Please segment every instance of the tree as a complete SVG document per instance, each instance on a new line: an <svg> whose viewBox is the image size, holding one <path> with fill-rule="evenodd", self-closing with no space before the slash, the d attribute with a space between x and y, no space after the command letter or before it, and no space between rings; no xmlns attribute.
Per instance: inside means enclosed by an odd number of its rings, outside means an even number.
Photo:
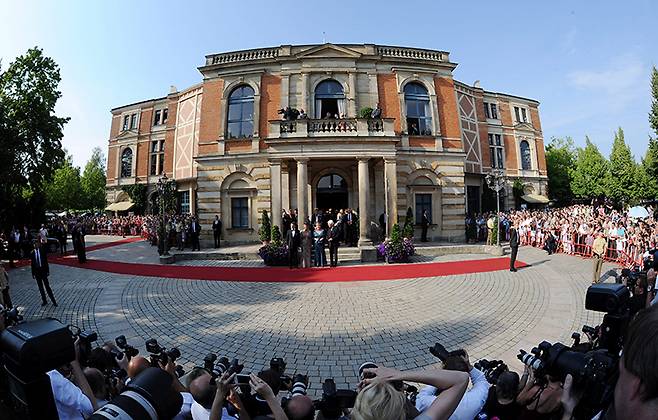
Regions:
<svg viewBox="0 0 658 420"><path fill-rule="evenodd" d="M606 183L608 178L609 168L608 162L598 149L596 145L592 143L588 137L586 137L586 147L577 149L577 156L575 168L571 174L571 189L575 197L582 198L589 198L606 194Z"/></svg>
<svg viewBox="0 0 658 420"><path fill-rule="evenodd" d="M82 196L82 189L79 168L72 165L72 158L69 154L60 167L55 170L52 180L44 184L44 191L48 208L52 210L78 210L84 207Z"/></svg>
<svg viewBox="0 0 658 420"><path fill-rule="evenodd" d="M649 118L650 124L657 136L658 134L658 71L654 65L652 70L651 85L652 97L652 101L651 110L649 114Z"/></svg>
<svg viewBox="0 0 658 420"><path fill-rule="evenodd" d="M411 207L408 207L406 214L402 232L403 232L403 237L410 239L413 237L414 231L414 222L413 211Z"/></svg>
<svg viewBox="0 0 658 420"><path fill-rule="evenodd" d="M43 182L51 179L55 171L63 162L65 155L61 145L64 124L70 119L55 116L55 106L62 93L58 89L60 78L59 68L52 58L44 56L42 50L36 47L29 50L10 64L6 71L0 73L0 142L2 149L0 160L0 223L5 223L10 219L33 219L32 222L43 214L44 195L43 190ZM24 207L33 213L27 216L19 211ZM32 190L27 199L23 193L26 188Z"/></svg>
<svg viewBox="0 0 658 420"><path fill-rule="evenodd" d="M269 242L271 239L271 225L267 210L263 210L262 215L261 226L259 232L259 237L262 242Z"/></svg>
<svg viewBox="0 0 658 420"><path fill-rule="evenodd" d="M554 136L546 147L546 158L548 181L548 187L549 197L563 204L569 202L573 196L571 188L573 172L576 166L576 153L573 141L570 137L562 138L555 138Z"/></svg>
<svg viewBox="0 0 658 420"><path fill-rule="evenodd" d="M134 209L135 214L143 214L146 208L146 199L147 186L143 184L134 184L132 185L128 185L122 186L122 191L126 192L129 196L134 205L133 209Z"/></svg>
<svg viewBox="0 0 658 420"><path fill-rule="evenodd" d="M620 127L616 133L610 157L609 174L606 194L618 202L628 203L633 199L638 198L639 190L636 180L637 172L636 163L631 154L630 149L625 142L623 130Z"/></svg>
<svg viewBox="0 0 658 420"><path fill-rule="evenodd" d="M656 198L658 195L658 139L650 138L645 156L642 160L642 164L641 166L645 182L643 190L642 198Z"/></svg>
<svg viewBox="0 0 658 420"><path fill-rule="evenodd" d="M105 189L106 185L105 159L103 153L100 148L97 147L92 150L92 155L86 165L81 179L81 183L84 201L84 208L94 210L104 209L106 204L106 193Z"/></svg>

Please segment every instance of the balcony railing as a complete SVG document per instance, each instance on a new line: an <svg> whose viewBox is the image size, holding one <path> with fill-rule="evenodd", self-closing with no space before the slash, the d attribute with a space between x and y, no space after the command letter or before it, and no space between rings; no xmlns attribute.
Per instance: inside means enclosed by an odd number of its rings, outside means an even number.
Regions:
<svg viewBox="0 0 658 420"><path fill-rule="evenodd" d="M390 118L378 119L347 118L343 119L308 119L286 120L273 120L269 121L269 138L292 138L315 137L380 137L395 136L394 127L394 119Z"/></svg>

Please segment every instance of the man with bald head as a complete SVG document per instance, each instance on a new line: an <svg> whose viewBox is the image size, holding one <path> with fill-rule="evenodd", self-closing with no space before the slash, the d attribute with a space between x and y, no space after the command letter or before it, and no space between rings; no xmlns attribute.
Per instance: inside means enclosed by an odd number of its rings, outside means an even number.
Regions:
<svg viewBox="0 0 658 420"><path fill-rule="evenodd" d="M290 420L313 420L315 416L315 412L312 400L306 395L294 395L287 403L285 409L285 413Z"/></svg>
<svg viewBox="0 0 658 420"><path fill-rule="evenodd" d="M150 363L147 359L142 356L134 356L130 361L128 365L127 373L130 380L134 379L135 377L148 368L151 367Z"/></svg>
<svg viewBox="0 0 658 420"><path fill-rule="evenodd" d="M194 400L191 406L191 414L193 420L209 420L209 418L227 420L234 420L235 418L229 415L227 409L223 408L223 404L230 390L230 385L235 375L225 375L217 379L216 384L212 383L212 377L210 373L204 369L199 368L192 371L189 377L189 391Z"/></svg>

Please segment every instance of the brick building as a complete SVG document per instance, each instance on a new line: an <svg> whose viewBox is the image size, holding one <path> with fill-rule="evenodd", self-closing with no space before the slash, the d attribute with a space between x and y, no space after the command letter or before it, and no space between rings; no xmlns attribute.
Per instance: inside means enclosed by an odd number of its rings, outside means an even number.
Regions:
<svg viewBox="0 0 658 420"><path fill-rule="evenodd" d="M403 47L323 44L275 47L208 55L200 69L203 82L180 91L173 88L167 96L113 108L108 154L107 197L110 210L123 210L130 206L121 186L138 183L146 184L149 204L155 198L157 181L163 172L177 181L180 211L198 214L208 240L211 220L218 213L224 222L224 236L231 244L257 241L262 210L268 210L274 223L281 224L281 209L297 208L301 217L307 216L316 208L355 208L360 215L360 243L367 243L381 214L386 214L389 230L393 221L403 221L408 206L412 208L417 219L427 209L433 224L429 234L433 240L458 241L464 240L464 215L483 210L483 196L490 195L483 177L496 167L505 172L507 184L501 200L504 209L515 205L511 185L520 178L527 202L544 202L547 182L544 149L537 100L489 91L453 80L452 73L457 64L450 62L448 52ZM308 117L284 121L278 111L286 107L304 110ZM381 119L361 118L365 108L374 108L381 107Z"/></svg>

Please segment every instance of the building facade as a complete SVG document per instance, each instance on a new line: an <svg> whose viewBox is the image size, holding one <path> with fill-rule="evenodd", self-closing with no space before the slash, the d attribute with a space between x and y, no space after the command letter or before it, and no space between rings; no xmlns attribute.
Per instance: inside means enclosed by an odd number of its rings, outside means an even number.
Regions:
<svg viewBox="0 0 658 420"><path fill-rule="evenodd" d="M180 91L172 87L168 96L114 108L108 150L107 198L110 209L124 208L129 196L121 189L126 185L146 184L149 204L157 194L156 183L163 172L178 183L180 211L197 214L209 241L211 220L218 214L223 219L224 237L229 243L257 242L262 210L268 210L274 223L281 225L282 209L297 209L301 221L317 208L353 208L359 216L360 244L375 238L380 215L385 214L388 231L395 222L402 222L410 206L417 222L425 209L431 217L430 240L463 242L465 213L481 211L490 193L483 178L495 168L505 173L507 184L502 194L502 209L515 205L511 186L519 178L529 201L544 201L547 183L544 147L537 101L507 94L492 92L454 80L452 73L456 66L444 51L389 46L324 44L274 47L208 55L200 68L203 82ZM284 119L279 110L288 107L304 112L299 119ZM381 108L381 118L371 118L368 108Z"/></svg>

